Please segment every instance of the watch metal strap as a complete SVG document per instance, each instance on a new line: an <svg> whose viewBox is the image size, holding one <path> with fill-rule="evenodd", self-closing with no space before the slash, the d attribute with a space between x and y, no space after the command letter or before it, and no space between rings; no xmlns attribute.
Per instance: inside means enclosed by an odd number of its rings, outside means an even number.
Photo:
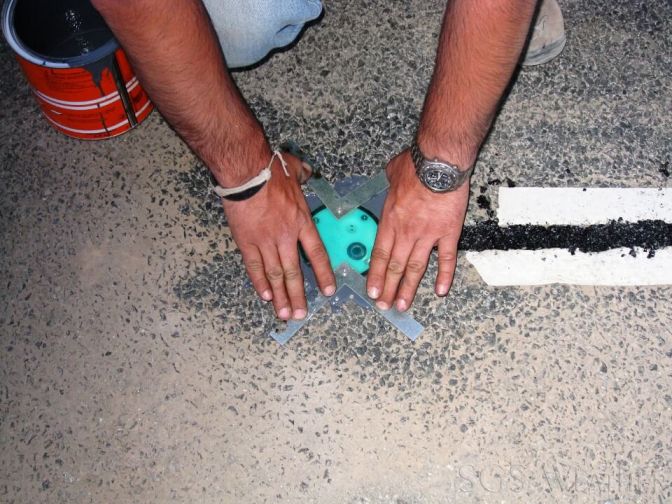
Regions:
<svg viewBox="0 0 672 504"><path fill-rule="evenodd" d="M413 141L411 148L411 157L417 173L419 174L420 168L425 158L424 157L419 148L417 141Z"/></svg>

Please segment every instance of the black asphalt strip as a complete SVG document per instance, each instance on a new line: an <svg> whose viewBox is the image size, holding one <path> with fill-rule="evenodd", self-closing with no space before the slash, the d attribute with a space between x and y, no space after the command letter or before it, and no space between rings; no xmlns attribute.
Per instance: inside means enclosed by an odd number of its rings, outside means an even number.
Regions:
<svg viewBox="0 0 672 504"><path fill-rule="evenodd" d="M648 257L653 257L655 250L672 245L672 224L659 220L649 220L630 223L613 221L603 225L576 226L562 225L545 226L537 225L517 225L500 227L496 220L488 220L478 224L464 227L458 249L475 251L520 249L531 250L554 248L569 249L572 253L577 250L584 252L598 252L621 247L630 248L633 255L635 246L648 251Z"/></svg>

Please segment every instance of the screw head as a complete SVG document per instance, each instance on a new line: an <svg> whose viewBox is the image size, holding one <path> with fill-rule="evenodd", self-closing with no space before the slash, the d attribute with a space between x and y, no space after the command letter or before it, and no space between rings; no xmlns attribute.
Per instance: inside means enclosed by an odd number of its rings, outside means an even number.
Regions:
<svg viewBox="0 0 672 504"><path fill-rule="evenodd" d="M348 246L347 251L348 256L352 259L357 260L361 260L366 256L367 250L365 245L359 242L353 242Z"/></svg>

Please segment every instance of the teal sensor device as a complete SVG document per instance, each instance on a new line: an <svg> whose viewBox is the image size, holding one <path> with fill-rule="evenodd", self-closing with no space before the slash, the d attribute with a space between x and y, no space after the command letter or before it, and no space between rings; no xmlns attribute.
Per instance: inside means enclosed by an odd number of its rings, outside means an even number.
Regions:
<svg viewBox="0 0 672 504"><path fill-rule="evenodd" d="M345 263L359 274L364 274L368 271L372 252L378 227L378 220L372 213L362 207L354 208L339 219L325 206L321 206L311 213L318 232L325 246L333 270Z"/></svg>

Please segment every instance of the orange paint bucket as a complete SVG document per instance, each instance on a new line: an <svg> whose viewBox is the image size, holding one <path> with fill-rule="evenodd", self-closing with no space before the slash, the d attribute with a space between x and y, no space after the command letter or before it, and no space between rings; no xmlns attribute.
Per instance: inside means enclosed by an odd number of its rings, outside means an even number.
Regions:
<svg viewBox="0 0 672 504"><path fill-rule="evenodd" d="M56 129L69 136L88 140L108 138L119 135L133 128L148 116L153 109L153 105L139 83L123 51L102 18L88 0L6 0L2 10L2 30L20 65L46 118Z"/></svg>

